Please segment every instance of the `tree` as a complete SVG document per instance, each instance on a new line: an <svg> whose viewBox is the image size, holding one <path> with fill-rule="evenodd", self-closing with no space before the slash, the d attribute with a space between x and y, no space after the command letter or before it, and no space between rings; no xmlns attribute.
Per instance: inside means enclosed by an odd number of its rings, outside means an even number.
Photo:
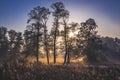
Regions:
<svg viewBox="0 0 120 80"><path fill-rule="evenodd" d="M21 32L17 32L14 30L9 30L8 33L9 41L9 45L8 43L9 48L8 51L9 49L9 54L10 58L9 56L10 60L14 60L22 58L20 56L21 54L19 53L22 53L23 49L22 50L23 44L23 37Z"/></svg>
<svg viewBox="0 0 120 80"><path fill-rule="evenodd" d="M52 12L54 19L53 28L54 26L53 30L54 28L54 47L53 45L54 49L54 54L53 52L54 56L54 65L56 62L56 41L57 37L56 39L58 30L59 25L59 21L62 16L62 11L64 10L64 6L62 2L55 2L57 3L53 3L51 6L54 11Z"/></svg>
<svg viewBox="0 0 120 80"><path fill-rule="evenodd" d="M81 24L80 30L78 36L79 34L79 38L78 43L79 43L78 47L80 48L81 52L81 54L86 55L87 55L87 61L91 63L99 62L99 61L103 59L102 48L102 41L98 35L97 36L97 31L95 30L97 27L96 23L95 23L94 19L87 19L89 20L85 20L87 21L82 23Z"/></svg>
<svg viewBox="0 0 120 80"><path fill-rule="evenodd" d="M71 24L70 22L70 25L67 29L67 48L66 61L67 64L70 63L70 59L72 54L75 55L74 51L76 48L76 33L78 25L78 23L76 23L72 22ZM72 35L71 36L71 34L72 34Z"/></svg>
<svg viewBox="0 0 120 80"><path fill-rule="evenodd" d="M42 41L42 34L44 38L43 39L44 46L46 53L48 65L49 63L49 57L48 53L49 55L48 50L48 44L47 37L48 39L47 32L47 26L46 26L50 12L48 8L47 10L47 8L38 6L38 7L35 8L28 14L30 18L29 17L28 23L31 22L32 22L32 30L33 28L32 32L34 35L35 37L36 35L36 55L37 61L38 63L38 58L39 54L38 56L39 52L40 40Z"/></svg>
<svg viewBox="0 0 120 80"><path fill-rule="evenodd" d="M7 32L7 28L5 27L0 27L0 56L6 56L8 53L8 45Z"/></svg>
<svg viewBox="0 0 120 80"><path fill-rule="evenodd" d="M65 65L66 62L68 50L67 49L67 38L68 32L67 28L68 28L67 24L69 16L69 11L68 11L64 9L62 12L62 16L64 28L64 38L65 50L64 63Z"/></svg>
<svg viewBox="0 0 120 80"><path fill-rule="evenodd" d="M21 32L17 32L16 35L15 47L15 51L17 54L22 52L23 50L22 51L23 41L23 37Z"/></svg>
<svg viewBox="0 0 120 80"><path fill-rule="evenodd" d="M33 26L32 25L28 25L26 28L26 30L24 32L24 50L23 54L24 52L26 57L31 56L36 56L35 52L36 54L36 39L35 32L33 30Z"/></svg>
<svg viewBox="0 0 120 80"><path fill-rule="evenodd" d="M43 7L37 6L39 7L35 7L33 10L32 9L30 13L28 13L29 17L28 22L29 24L31 22L33 26L33 29L35 30L33 30L36 37L36 57L38 63L39 60L39 49L40 37L42 37L43 31L42 32L43 26L42 24L43 20L43 16L46 14L43 14L43 12L45 8ZM44 18L46 18L45 16Z"/></svg>
<svg viewBox="0 0 120 80"><path fill-rule="evenodd" d="M46 53L47 61L49 65L49 55L48 46L49 44L48 43L49 39L48 41L49 37L48 35L47 24L46 26L48 19L48 18L50 14L50 13L49 9L47 9L43 7L43 11L40 13L43 15L42 18L42 23L44 30L44 34L43 32L44 36L44 40L43 40Z"/></svg>
<svg viewBox="0 0 120 80"><path fill-rule="evenodd" d="M16 36L17 32L14 30L10 30L9 32L8 30L9 42L9 51L10 55L16 54L15 53L15 46Z"/></svg>

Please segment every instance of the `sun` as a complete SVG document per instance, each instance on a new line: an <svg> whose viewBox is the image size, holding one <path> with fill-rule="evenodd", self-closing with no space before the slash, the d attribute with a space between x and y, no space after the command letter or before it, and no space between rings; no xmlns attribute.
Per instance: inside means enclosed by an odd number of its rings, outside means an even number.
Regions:
<svg viewBox="0 0 120 80"><path fill-rule="evenodd" d="M71 31L69 34L69 37L73 37L74 35L73 31L72 33Z"/></svg>

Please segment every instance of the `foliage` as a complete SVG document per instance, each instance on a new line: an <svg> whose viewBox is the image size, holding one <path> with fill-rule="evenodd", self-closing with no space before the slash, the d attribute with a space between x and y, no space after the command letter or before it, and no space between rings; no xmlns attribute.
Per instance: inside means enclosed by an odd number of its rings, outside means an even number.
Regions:
<svg viewBox="0 0 120 80"><path fill-rule="evenodd" d="M78 38L79 36L78 43L79 41L78 46L81 50L81 54L86 55L87 55L87 59L89 59L87 61L91 63L95 63L99 62L106 59L104 59L104 54L102 54L104 50L103 51L103 46L102 41L98 35L97 36L97 31L95 30L97 27L96 23L95 23L94 19L89 19L85 22L81 23L80 32L79 30Z"/></svg>

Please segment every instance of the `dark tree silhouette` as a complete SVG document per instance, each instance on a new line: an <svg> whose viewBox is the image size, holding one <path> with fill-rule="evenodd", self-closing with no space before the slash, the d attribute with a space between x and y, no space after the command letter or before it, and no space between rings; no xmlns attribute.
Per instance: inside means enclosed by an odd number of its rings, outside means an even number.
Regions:
<svg viewBox="0 0 120 80"><path fill-rule="evenodd" d="M68 65L70 63L70 59L72 54L75 55L74 51L76 47L76 36L75 31L77 31L78 23L73 22L68 25L71 25L67 28L68 30L69 35L68 33L67 44L67 51L68 49L67 55L67 59L66 57L67 61L66 61ZM70 36L70 33L73 33L73 36Z"/></svg>
<svg viewBox="0 0 120 80"><path fill-rule="evenodd" d="M44 30L44 34L43 32L44 36L44 40L43 40L46 53L47 61L49 65L49 51L48 47L49 45L48 40L49 42L48 38L49 40L48 32L46 24L47 24L48 18L50 14L50 13L49 9L47 9L43 7L43 11L41 12L42 16L42 21L43 19L42 23Z"/></svg>
<svg viewBox="0 0 120 80"><path fill-rule="evenodd" d="M62 16L64 28L64 38L65 50L64 63L65 65L67 57L66 54L67 56L67 41L68 29L67 31L68 25L67 24L69 16L69 11L68 11L64 9L62 12Z"/></svg>
<svg viewBox="0 0 120 80"><path fill-rule="evenodd" d="M53 52L54 56L54 65L56 62L56 41L57 37L56 39L58 30L59 24L59 20L62 16L62 12L64 9L64 4L61 2L55 2L57 3L53 3L51 6L54 11L51 13L53 13L54 21L53 25L54 29L53 27L54 31L54 47L53 45L54 49L54 54Z"/></svg>
<svg viewBox="0 0 120 80"><path fill-rule="evenodd" d="M17 32L16 36L15 47L15 52L18 54L22 52L23 41L23 37L21 32Z"/></svg>
<svg viewBox="0 0 120 80"><path fill-rule="evenodd" d="M15 46L16 34L17 34L15 30L10 30L9 32L8 30L9 42L9 51L10 55L14 55L15 53Z"/></svg>
<svg viewBox="0 0 120 80"><path fill-rule="evenodd" d="M90 62L94 62L92 63L97 62L102 60L104 56L102 54L102 42L100 38L97 34L97 31L95 30L97 27L96 23L95 23L94 19L89 19L87 20L86 21L86 22L81 23L81 25L79 33L79 38L78 42L79 40L79 45L78 45L81 51L81 53L87 55L87 59L89 59L86 61Z"/></svg>
<svg viewBox="0 0 120 80"><path fill-rule="evenodd" d="M44 41L46 53L48 64L49 62L48 52L47 41L47 28L46 24L48 19L48 17L50 13L49 9L46 9L45 7L41 7L39 6L37 7L32 10L31 11L28 15L29 15L28 23L32 22L31 23L32 25L34 30L33 30L36 37L36 58L38 63L39 58L38 60L39 54L39 48L40 44L39 46L40 40L40 36L42 39L42 34L44 34ZM44 28L44 32L43 30Z"/></svg>
<svg viewBox="0 0 120 80"><path fill-rule="evenodd" d="M0 27L0 55L1 57L6 55L7 53L8 55L8 40L6 34L7 36L7 28L5 27Z"/></svg>
<svg viewBox="0 0 120 80"><path fill-rule="evenodd" d="M28 25L26 28L26 30L24 32L24 49L23 53L24 53L26 57L31 56L36 56L35 51L36 53L36 36L34 31L32 30L34 30L32 25Z"/></svg>

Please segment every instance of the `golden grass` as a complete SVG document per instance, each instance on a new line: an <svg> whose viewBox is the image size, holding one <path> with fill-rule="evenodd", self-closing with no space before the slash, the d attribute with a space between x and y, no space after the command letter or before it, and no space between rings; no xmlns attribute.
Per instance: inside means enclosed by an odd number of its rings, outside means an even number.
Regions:
<svg viewBox="0 0 120 80"><path fill-rule="evenodd" d="M76 59L71 59L70 62L73 63L77 63L84 64L83 56L82 58ZM56 65L60 65L63 64L64 60L64 58L58 57L56 59ZM47 58L39 58L39 61L43 63L43 64L47 64ZM51 64L55 63L52 61L54 60L53 57L50 57L49 59L49 63ZM31 62L35 62L36 60L36 58L29 58L28 60Z"/></svg>

